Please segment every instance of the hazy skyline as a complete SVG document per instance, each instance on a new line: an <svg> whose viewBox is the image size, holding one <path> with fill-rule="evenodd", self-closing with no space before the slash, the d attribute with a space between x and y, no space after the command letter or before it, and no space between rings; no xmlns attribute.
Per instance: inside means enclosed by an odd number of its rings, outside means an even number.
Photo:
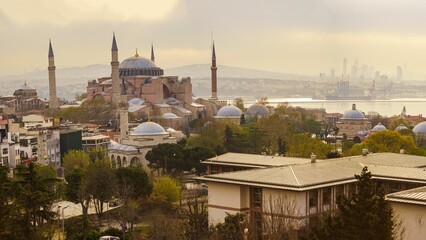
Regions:
<svg viewBox="0 0 426 240"><path fill-rule="evenodd" d="M150 43L154 43L157 65L163 68L176 67L189 64L208 63L210 59L211 32L213 32L219 64L280 72L315 75L324 72L328 74L331 68L335 68L337 76L342 73L342 58L348 58L348 69L357 58L360 63L366 63L391 76L396 74L396 67L407 63L409 71L415 72L417 78L426 79L423 54L426 50L426 16L422 13L426 6L426 2L418 0L402 1L386 0L366 1L326 0L322 1L308 0L235 0L231 1L219 0L167 0L145 1L124 0L120 1L108 0L99 1L77 0L0 0L0 55L0 76L23 73L47 68L48 39L52 38L57 68L101 64L109 64L112 32L116 33L118 44L120 61L133 55L137 47L140 55L149 57Z"/></svg>

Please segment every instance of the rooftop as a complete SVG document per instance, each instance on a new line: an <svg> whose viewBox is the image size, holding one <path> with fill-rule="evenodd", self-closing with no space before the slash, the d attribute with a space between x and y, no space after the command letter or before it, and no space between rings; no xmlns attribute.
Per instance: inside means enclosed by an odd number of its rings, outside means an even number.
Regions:
<svg viewBox="0 0 426 240"><path fill-rule="evenodd" d="M426 157L413 156L402 154L380 153L366 156L359 156L321 161L314 163L310 163L310 159L300 159L300 164L291 164L289 159L287 165L277 167L272 166L268 168L223 173L204 176L197 179L208 181L230 183L245 185L262 186L272 188L286 189L298 191L302 191L320 187L331 186L347 182L355 182L354 174L360 174L363 167L367 166L375 179L397 179L401 181L413 181L426 184L426 170L420 167L426 166ZM263 162L255 159L257 155L244 154L240 156L234 155L234 161L231 155L226 156L222 162L225 162L237 164L238 160L242 158L248 159L253 158L251 161L256 162ZM241 164L248 164L251 160L243 160ZM276 161L270 157L264 160L272 162ZM264 156L258 156L259 159Z"/></svg>
<svg viewBox="0 0 426 240"><path fill-rule="evenodd" d="M393 202L407 203L411 204L426 205L426 186L422 187L408 190L389 194L386 197L387 200Z"/></svg>

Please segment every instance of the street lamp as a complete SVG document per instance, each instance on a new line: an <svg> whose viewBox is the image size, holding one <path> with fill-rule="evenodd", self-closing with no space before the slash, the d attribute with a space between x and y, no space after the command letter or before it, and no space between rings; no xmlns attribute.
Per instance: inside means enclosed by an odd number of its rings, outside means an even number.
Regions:
<svg viewBox="0 0 426 240"><path fill-rule="evenodd" d="M66 205L68 206L62 207L62 239L65 239L65 235L64 222L64 210L70 206L71 205Z"/></svg>

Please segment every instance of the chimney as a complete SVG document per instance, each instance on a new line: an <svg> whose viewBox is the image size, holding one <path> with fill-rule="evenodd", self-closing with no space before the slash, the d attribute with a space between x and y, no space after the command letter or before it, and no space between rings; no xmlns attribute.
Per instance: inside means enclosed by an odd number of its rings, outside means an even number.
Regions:
<svg viewBox="0 0 426 240"><path fill-rule="evenodd" d="M367 156L369 152L368 153L368 149L364 148L362 150L362 156Z"/></svg>
<svg viewBox="0 0 426 240"><path fill-rule="evenodd" d="M315 163L316 161L316 156L313 152L310 157L311 159L311 163Z"/></svg>

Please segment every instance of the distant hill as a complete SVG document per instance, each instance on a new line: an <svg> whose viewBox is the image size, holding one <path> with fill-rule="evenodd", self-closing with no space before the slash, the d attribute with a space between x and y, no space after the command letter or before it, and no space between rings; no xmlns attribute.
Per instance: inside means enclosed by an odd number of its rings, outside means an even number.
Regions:
<svg viewBox="0 0 426 240"><path fill-rule="evenodd" d="M218 65L218 77L231 78L252 78L275 79L281 79L279 80L287 79L304 78L304 76L293 74L275 72L260 70L250 69L246 68L234 67L222 65ZM210 77L210 64L195 64L193 65L188 65L180 67L174 68L165 69L165 73L168 75L186 76L190 76L192 78L201 78Z"/></svg>
<svg viewBox="0 0 426 240"><path fill-rule="evenodd" d="M76 93L81 93L86 91L87 81L93 79L101 77L110 76L111 70L109 65L96 64L83 67L62 68L58 68L56 72L58 92L59 97L69 99L73 99ZM0 77L0 95L5 95L12 94L14 90L20 86L26 81L28 85L35 87L37 89L39 96L47 98L48 94L48 74L47 69L18 75L4 76ZM219 65L218 68L218 78L259 79L292 80L309 80L314 78L307 76L267 71ZM195 64L180 67L165 69L165 74L170 76L189 77L193 79L210 79L210 64ZM198 92L196 83L194 87L194 92Z"/></svg>

